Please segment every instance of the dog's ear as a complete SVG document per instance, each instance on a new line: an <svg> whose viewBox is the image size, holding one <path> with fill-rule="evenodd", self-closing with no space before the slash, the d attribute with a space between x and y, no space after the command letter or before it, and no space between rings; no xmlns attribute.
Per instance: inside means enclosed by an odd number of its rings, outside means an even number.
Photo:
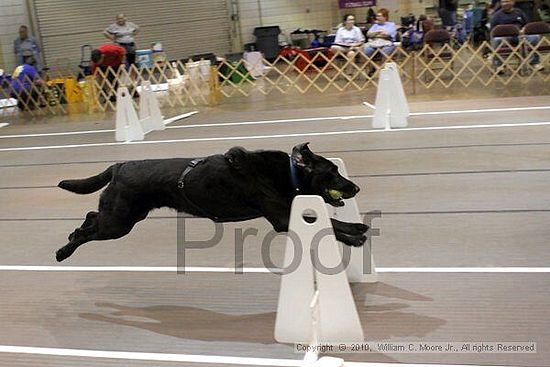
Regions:
<svg viewBox="0 0 550 367"><path fill-rule="evenodd" d="M246 164L246 159L248 152L242 147L234 147L227 151L224 156L227 162L235 169L240 170L244 168Z"/></svg>
<svg viewBox="0 0 550 367"><path fill-rule="evenodd" d="M308 146L309 142L299 144L293 147L291 156L293 161L296 166L301 167L306 167L311 163L311 159L313 155L311 151Z"/></svg>

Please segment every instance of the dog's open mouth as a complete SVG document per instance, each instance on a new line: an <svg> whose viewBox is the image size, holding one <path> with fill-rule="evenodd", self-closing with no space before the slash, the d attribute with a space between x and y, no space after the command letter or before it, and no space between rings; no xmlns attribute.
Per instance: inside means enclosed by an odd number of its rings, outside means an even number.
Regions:
<svg viewBox="0 0 550 367"><path fill-rule="evenodd" d="M338 207L343 206L345 205L343 200L344 198L344 194L342 191L334 189L326 189L325 192L325 196L327 200L327 203L333 206Z"/></svg>

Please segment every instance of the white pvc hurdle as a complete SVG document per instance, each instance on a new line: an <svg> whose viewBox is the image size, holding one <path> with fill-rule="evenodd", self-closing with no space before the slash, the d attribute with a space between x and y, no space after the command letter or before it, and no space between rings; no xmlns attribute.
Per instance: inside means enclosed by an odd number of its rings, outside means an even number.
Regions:
<svg viewBox="0 0 550 367"><path fill-rule="evenodd" d="M376 273L374 259L372 251L372 243L370 238L363 247L357 248L351 248L351 255L350 262L346 270L350 282L355 282L370 283L377 282L378 278ZM333 218L346 222L357 223L361 223L362 220L357 202L355 198L344 200L345 205L342 207L334 207L327 204L329 215ZM329 158L338 168L339 172L343 177L348 178L347 170L344 161L339 158Z"/></svg>
<svg viewBox="0 0 550 367"><path fill-rule="evenodd" d="M126 87L120 87L117 91L117 101L116 124L115 135L116 141L128 141L143 140L146 134L152 131L165 129L166 125L177 120L191 116L197 112L195 111L164 120L160 110L159 104L150 81L143 81L139 89L140 93L139 116L136 112L130 95Z"/></svg>
<svg viewBox="0 0 550 367"><path fill-rule="evenodd" d="M370 238L362 248L351 248L350 260L344 272L342 261L344 245L336 241L330 218L348 222L361 222L361 216L355 198L347 199L344 207L334 207L326 204L320 196L312 196L302 195L295 198L292 204L284 263L285 272L282 276L275 328L275 339L282 343L301 343L315 346L324 343L346 343L363 342L364 336L349 284L349 282L377 282L377 276L373 260ZM341 358L325 357L320 359L317 351L307 352L303 361L303 366L328 367L341 367L344 362ZM312 243L318 243L317 258L324 268L336 268L336 272L327 272L314 265L312 258ZM339 158L329 158L337 166L341 175L347 178L348 174L343 160ZM303 217L308 214L317 218L314 223L308 223ZM295 254L296 249L302 254ZM300 260L298 265L292 263Z"/></svg>
<svg viewBox="0 0 550 367"><path fill-rule="evenodd" d="M117 91L117 101L115 137L116 141L126 141L143 140L145 135L142 127L140 123L136 112L134 108L132 100L128 90L126 87L120 87Z"/></svg>
<svg viewBox="0 0 550 367"><path fill-rule="evenodd" d="M275 340L284 343L316 343L361 342L365 339L344 268L333 274L325 274L325 271L321 271L318 264L314 266L311 255L313 239L324 230L326 235L314 242L320 243L317 249L319 263L326 268L333 268L341 265L342 256L336 241L325 202L320 196L302 195L295 198L292 205L289 228L289 232L297 234L300 241L302 253L298 265L282 275L275 329ZM295 244L291 234L288 239L285 253L284 268L288 269L297 258L294 249L300 244ZM307 223L303 215L313 212L317 220L313 223Z"/></svg>
<svg viewBox="0 0 550 367"><path fill-rule="evenodd" d="M163 130L166 128L159 106L157 99L152 89L150 81L143 81L141 85L139 113L139 119L145 133L155 130Z"/></svg>
<svg viewBox="0 0 550 367"><path fill-rule="evenodd" d="M388 130L394 127L406 127L408 124L408 119L410 112L401 80L396 63L386 63L383 69L381 70L377 92L375 106L375 112L373 118L373 128L383 128Z"/></svg>

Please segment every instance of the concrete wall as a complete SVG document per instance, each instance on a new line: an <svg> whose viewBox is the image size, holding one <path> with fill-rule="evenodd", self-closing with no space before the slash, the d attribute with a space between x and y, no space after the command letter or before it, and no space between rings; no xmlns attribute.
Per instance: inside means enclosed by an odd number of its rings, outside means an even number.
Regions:
<svg viewBox="0 0 550 367"><path fill-rule="evenodd" d="M13 52L13 41L18 35L19 26L23 24L29 26L29 30L31 30L29 17L25 0L0 0L0 68L6 70L7 73L11 73L15 67L15 58Z"/></svg>

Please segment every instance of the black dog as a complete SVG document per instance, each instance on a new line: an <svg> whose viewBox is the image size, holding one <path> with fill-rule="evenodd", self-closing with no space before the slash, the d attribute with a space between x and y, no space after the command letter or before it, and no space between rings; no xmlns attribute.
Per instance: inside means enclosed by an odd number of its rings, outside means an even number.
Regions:
<svg viewBox="0 0 550 367"><path fill-rule="evenodd" d="M277 232L288 232L289 219L292 200L298 194L320 195L328 203L334 206L344 206L343 200L357 195L359 187L339 174L337 166L328 160L311 152L306 143L294 147L291 156L281 151L248 151L239 147L233 148L223 155L215 155L195 160L183 158L131 161L112 165L100 174L85 179L61 181L58 186L78 194L90 194L108 185L101 195L98 211L89 212L83 224L69 235L69 243L57 251L56 260L62 261L73 254L78 247L89 241L116 239L128 234L136 223L146 218L151 209L163 207L168 207L200 217L209 218L216 222L238 221L264 217L271 223ZM346 223L332 219L332 222L337 240L351 246L360 246L365 243L368 226L360 223Z"/></svg>

